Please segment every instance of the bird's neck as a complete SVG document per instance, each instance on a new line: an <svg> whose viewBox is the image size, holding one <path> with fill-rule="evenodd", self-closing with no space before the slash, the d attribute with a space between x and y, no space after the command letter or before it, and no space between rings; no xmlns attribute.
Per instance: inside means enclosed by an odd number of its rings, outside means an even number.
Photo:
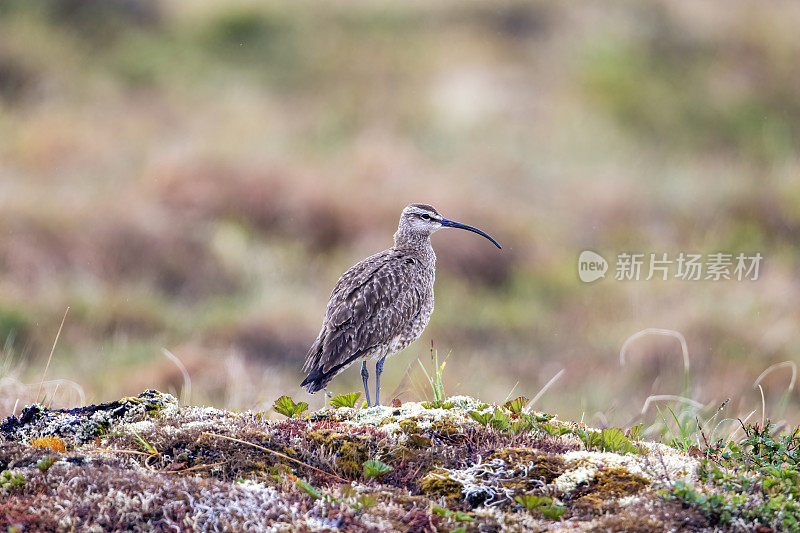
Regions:
<svg viewBox="0 0 800 533"><path fill-rule="evenodd" d="M394 238L395 248L401 250L413 252L419 255L430 258L435 261L435 255L431 243L429 235L424 235L407 231L405 231L401 228L395 233Z"/></svg>

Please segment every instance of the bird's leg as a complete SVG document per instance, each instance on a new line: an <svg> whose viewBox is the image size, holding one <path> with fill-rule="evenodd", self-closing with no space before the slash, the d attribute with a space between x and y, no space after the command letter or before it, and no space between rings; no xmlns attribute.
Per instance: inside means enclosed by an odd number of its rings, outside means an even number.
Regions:
<svg viewBox="0 0 800 533"><path fill-rule="evenodd" d="M386 356L382 356L376 364L376 393L375 391L376 396L375 405L380 405L379 397L380 393L380 380L381 374L383 370L383 366Z"/></svg>
<svg viewBox="0 0 800 533"><path fill-rule="evenodd" d="M367 404L367 408L372 406L370 399L368 384L369 372L368 374L366 359L362 363L361 374L365 392Z"/></svg>

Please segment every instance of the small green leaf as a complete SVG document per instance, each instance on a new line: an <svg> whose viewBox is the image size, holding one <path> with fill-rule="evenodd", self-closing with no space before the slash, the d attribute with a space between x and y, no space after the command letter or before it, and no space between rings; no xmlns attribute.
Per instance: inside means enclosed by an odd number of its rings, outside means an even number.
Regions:
<svg viewBox="0 0 800 533"><path fill-rule="evenodd" d="M469 411L468 413L471 418L477 422L485 426L488 425L492 417L492 413L487 412L483 413L476 411Z"/></svg>
<svg viewBox="0 0 800 533"><path fill-rule="evenodd" d="M460 511L453 511L440 506L434 504L432 508L433 513L444 518L453 520L457 522L473 522L475 518L468 513Z"/></svg>
<svg viewBox="0 0 800 533"><path fill-rule="evenodd" d="M425 448L431 445L431 439L422 435L417 434L413 434L408 436L407 442L411 447L420 448Z"/></svg>
<svg viewBox="0 0 800 533"><path fill-rule="evenodd" d="M344 395L338 395L331 399L331 405L339 408L344 407L354 408L356 402L361 395L358 391Z"/></svg>
<svg viewBox="0 0 800 533"><path fill-rule="evenodd" d="M509 416L504 413L500 410L496 408L494 412L490 421L490 426L495 429L502 430L507 430L510 426L511 420Z"/></svg>
<svg viewBox="0 0 800 533"><path fill-rule="evenodd" d="M561 427L557 427L550 424L540 424L539 427L540 428L547 433L554 436L559 436L569 434L573 432L569 428Z"/></svg>
<svg viewBox="0 0 800 533"><path fill-rule="evenodd" d="M603 451L625 454L626 453L640 454L641 450L630 442L621 429L615 428L604 429L600 432L590 431L579 431L578 436L589 450L596 448Z"/></svg>
<svg viewBox="0 0 800 533"><path fill-rule="evenodd" d="M530 511L537 511L547 518L552 520L556 520L560 518L566 510L566 508L562 506L554 504L551 498L540 496L523 494L525 495L516 496L515 501Z"/></svg>
<svg viewBox="0 0 800 533"><path fill-rule="evenodd" d="M514 435L518 435L527 431L529 431L535 427L536 427L535 423L529 418L522 414L519 419L513 422L511 426L511 430Z"/></svg>
<svg viewBox="0 0 800 533"><path fill-rule="evenodd" d="M322 495L320 491L307 482L301 479L297 479L296 486L301 489L307 493L315 499L321 499Z"/></svg>
<svg viewBox="0 0 800 533"><path fill-rule="evenodd" d="M288 396L284 395L274 401L273 407L277 412L291 418L307 410L309 405L305 402L296 403Z"/></svg>
<svg viewBox="0 0 800 533"><path fill-rule="evenodd" d="M378 460L368 460L363 463L364 473L364 478L369 479L381 476L393 470L394 468Z"/></svg>
<svg viewBox="0 0 800 533"><path fill-rule="evenodd" d="M643 423L640 423L630 428L627 433L628 437L633 440L637 440L640 432L643 427Z"/></svg>
<svg viewBox="0 0 800 533"><path fill-rule="evenodd" d="M608 451L619 453L632 453L637 454L641 451L635 446L634 446L621 430L617 428L611 428L602 430L602 438L605 444L604 448Z"/></svg>
<svg viewBox="0 0 800 533"><path fill-rule="evenodd" d="M356 501L351 507L355 509L365 509L373 507L377 504L377 499L373 496L366 495L362 495L357 497Z"/></svg>
<svg viewBox="0 0 800 533"><path fill-rule="evenodd" d="M523 396L521 396L513 400L506 402L502 407L514 414L520 414L524 408L530 401L529 399Z"/></svg>
<svg viewBox="0 0 800 533"><path fill-rule="evenodd" d="M566 509L565 507L554 505L551 505L543 507L539 509L545 517L554 520L558 519L565 513Z"/></svg>

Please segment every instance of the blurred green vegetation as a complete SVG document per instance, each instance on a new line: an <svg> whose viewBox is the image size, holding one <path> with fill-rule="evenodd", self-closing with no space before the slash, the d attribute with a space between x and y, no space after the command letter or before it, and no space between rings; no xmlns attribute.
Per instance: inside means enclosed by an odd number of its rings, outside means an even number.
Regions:
<svg viewBox="0 0 800 533"><path fill-rule="evenodd" d="M297 396L301 365L337 276L360 258L388 246L401 208L414 200L433 203L447 216L484 228L505 245L501 254L468 235L442 231L433 238L439 258L436 311L423 339L387 365L386 384L413 399L425 395L415 359L426 356L430 341L449 358L446 389L499 402L513 389L530 397L563 367L567 373L540 399L540 407L596 423L629 424L650 394L687 394L708 405L733 396L732 407L745 415L761 403L751 383L771 363L796 359L800 345L797 268L800 221L798 26L800 13L792 4L700 6L690 2L613 2L606 7L541 1L496 4L363 2L318 5L284 2L197 2L131 0L7 1L0 4L0 338L5 347L0 408L8 410L38 382L65 306L72 307L48 377L73 380L95 401L154 387L176 391L184 386L180 369L160 354L165 346L182 360L193 379L192 400L236 408L266 408L282 393ZM761 252L766 259L758 282L616 282L611 270L604 280L585 286L576 277L576 256L588 248L612 261L618 252ZM646 327L673 328L687 337L692 363L691 390L683 390L680 355L670 338L637 340L629 367L619 368L619 350L627 337ZM763 382L772 419L800 420L796 392L785 402L786 378L778 373ZM336 393L360 387L355 370L336 380Z"/></svg>

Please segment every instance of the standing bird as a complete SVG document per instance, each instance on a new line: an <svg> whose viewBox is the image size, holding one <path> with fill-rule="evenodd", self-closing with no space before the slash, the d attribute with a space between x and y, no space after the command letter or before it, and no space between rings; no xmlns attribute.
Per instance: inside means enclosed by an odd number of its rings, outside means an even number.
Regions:
<svg viewBox="0 0 800 533"><path fill-rule="evenodd" d="M402 211L397 231L394 235L394 246L361 261L345 272L336 284L330 298L321 331L309 350L303 369L308 374L301 384L311 393L321 390L338 374L359 359L363 359L361 373L368 407L380 404L380 378L386 358L402 350L417 339L427 325L434 309L435 254L430 241L431 234L443 227L459 228L478 233L500 248L499 244L489 235L474 227L443 218L432 206L424 204L411 204ZM369 375L366 359L377 357L375 403L371 403L368 384Z"/></svg>

